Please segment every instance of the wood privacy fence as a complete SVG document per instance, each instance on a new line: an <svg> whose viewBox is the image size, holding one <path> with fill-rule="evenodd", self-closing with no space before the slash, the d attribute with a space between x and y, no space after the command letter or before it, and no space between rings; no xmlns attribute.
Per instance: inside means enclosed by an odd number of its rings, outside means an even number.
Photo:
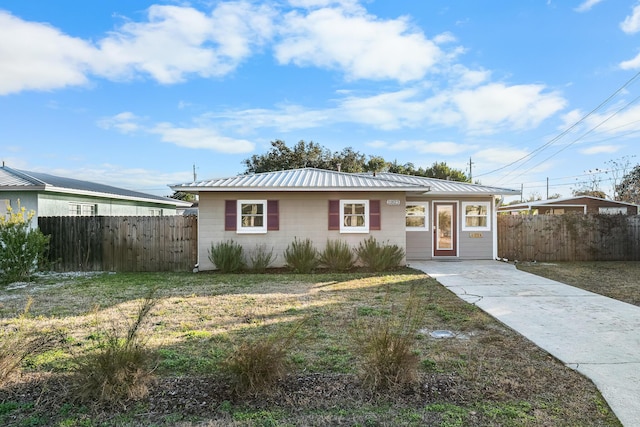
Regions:
<svg viewBox="0 0 640 427"><path fill-rule="evenodd" d="M197 261L197 216L131 217L86 216L88 217L39 217L38 222L40 230L46 235L51 235L49 257L55 271L116 271L120 272L161 271L191 271Z"/></svg>
<svg viewBox="0 0 640 427"><path fill-rule="evenodd" d="M564 214L566 215L498 215L498 256L509 260L534 261L640 261L640 216Z"/></svg>

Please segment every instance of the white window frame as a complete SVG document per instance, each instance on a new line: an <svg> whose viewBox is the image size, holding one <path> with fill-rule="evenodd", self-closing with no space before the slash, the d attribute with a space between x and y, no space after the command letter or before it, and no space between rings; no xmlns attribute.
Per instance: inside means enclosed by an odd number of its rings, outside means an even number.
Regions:
<svg viewBox="0 0 640 427"><path fill-rule="evenodd" d="M370 213L369 208L369 200L340 200L340 233L369 233L369 217ZM360 204L364 205L364 226L349 226L345 225L345 218L347 214L345 211L345 205Z"/></svg>
<svg viewBox="0 0 640 427"><path fill-rule="evenodd" d="M491 229L492 219L491 202L462 202L462 210L461 214L462 218L462 231L490 231ZM475 206L477 205L482 205L486 207L487 213L486 212L487 226L467 226L466 223L467 216L466 213L466 206ZM481 217L480 215L476 217Z"/></svg>
<svg viewBox="0 0 640 427"><path fill-rule="evenodd" d="M69 207L68 212L69 216L97 216L97 206L96 204L76 202L69 202ZM78 208L81 211L78 214Z"/></svg>
<svg viewBox="0 0 640 427"><path fill-rule="evenodd" d="M407 201L405 205L405 227L407 231L429 231L429 202L421 202ZM410 226L406 226L406 219L409 215L407 215L406 209L410 206L420 206L424 208L424 226L420 227ZM418 216L416 215L410 215L412 216Z"/></svg>
<svg viewBox="0 0 640 427"><path fill-rule="evenodd" d="M267 222L268 218L267 213L267 200L237 200L237 208L236 213L237 227L236 232L239 234L263 234L267 233ZM248 204L263 205L263 225L259 227L247 227L243 226L242 221L243 214L242 213L242 205L249 205Z"/></svg>
<svg viewBox="0 0 640 427"><path fill-rule="evenodd" d="M598 213L601 214L617 215L619 214L626 215L627 213L627 207L621 207L609 206L607 207L599 207L598 209Z"/></svg>

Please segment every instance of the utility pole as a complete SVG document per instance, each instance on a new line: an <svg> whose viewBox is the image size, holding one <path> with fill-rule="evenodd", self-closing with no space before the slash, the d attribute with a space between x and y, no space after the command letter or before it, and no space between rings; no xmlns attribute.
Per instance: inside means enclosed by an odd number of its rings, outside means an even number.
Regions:
<svg viewBox="0 0 640 427"><path fill-rule="evenodd" d="M546 181L546 200L550 199L549 198L549 179L547 176Z"/></svg>
<svg viewBox="0 0 640 427"><path fill-rule="evenodd" d="M197 178L196 169L196 165L194 162L193 167L193 182L196 182Z"/></svg>
<svg viewBox="0 0 640 427"><path fill-rule="evenodd" d="M472 176L472 166L474 163L473 164L472 159L470 156L469 163L469 182L472 183L473 183Z"/></svg>

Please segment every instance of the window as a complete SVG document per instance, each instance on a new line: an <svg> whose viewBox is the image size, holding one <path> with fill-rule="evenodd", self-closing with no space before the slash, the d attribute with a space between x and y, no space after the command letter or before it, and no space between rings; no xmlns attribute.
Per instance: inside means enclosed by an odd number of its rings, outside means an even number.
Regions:
<svg viewBox="0 0 640 427"><path fill-rule="evenodd" d="M149 213L150 216L162 216L162 209L160 209L150 208Z"/></svg>
<svg viewBox="0 0 640 427"><path fill-rule="evenodd" d="M225 216L224 227L225 231L235 231L238 233L264 233L279 230L279 200L225 200Z"/></svg>
<svg viewBox="0 0 640 427"><path fill-rule="evenodd" d="M267 233L267 221L266 217L267 213L267 200L237 200L237 233Z"/></svg>
<svg viewBox="0 0 640 427"><path fill-rule="evenodd" d="M599 213L602 214L610 214L614 215L617 214L621 214L626 215L627 213L627 207L599 207Z"/></svg>
<svg viewBox="0 0 640 427"><path fill-rule="evenodd" d="M490 202L462 202L463 216L463 230L490 230Z"/></svg>
<svg viewBox="0 0 640 427"><path fill-rule="evenodd" d="M409 230L420 231L424 231L428 229L428 219L427 215L428 203L426 202L406 202L406 229Z"/></svg>
<svg viewBox="0 0 640 427"><path fill-rule="evenodd" d="M68 212L69 216L95 216L96 214L97 208L95 204L79 203L69 203L69 208Z"/></svg>
<svg viewBox="0 0 640 427"><path fill-rule="evenodd" d="M341 219L340 228L340 232L345 233L369 233L369 200L340 200L340 206Z"/></svg>

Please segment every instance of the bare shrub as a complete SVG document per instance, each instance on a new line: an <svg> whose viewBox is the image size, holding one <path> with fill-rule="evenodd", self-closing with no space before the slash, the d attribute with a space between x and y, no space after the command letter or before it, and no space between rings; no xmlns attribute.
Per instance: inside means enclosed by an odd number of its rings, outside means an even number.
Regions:
<svg viewBox="0 0 640 427"><path fill-rule="evenodd" d="M268 251L266 244L259 244L248 254L249 263L249 267L252 271L261 273L271 266L277 257L273 253L273 247Z"/></svg>
<svg viewBox="0 0 640 427"><path fill-rule="evenodd" d="M362 241L361 241L355 251L364 266L376 272L385 271L390 269L399 267L404 257L405 253L403 249L397 245L383 244L378 243L376 239L372 236Z"/></svg>
<svg viewBox="0 0 640 427"><path fill-rule="evenodd" d="M361 381L373 390L383 391L400 388L413 383L417 380L420 358L415 351L416 335L421 318L416 298L410 297L405 308L401 313L396 313L393 309L391 314L377 319L365 319L363 315L356 319L352 333L357 348L356 352L360 361ZM416 294L413 289L410 294Z"/></svg>
<svg viewBox="0 0 640 427"><path fill-rule="evenodd" d="M245 267L244 251L242 246L232 240L227 240L229 241L220 242L211 245L208 256L209 260L223 273L232 273L238 271Z"/></svg>
<svg viewBox="0 0 640 427"><path fill-rule="evenodd" d="M306 274L312 272L319 264L318 252L309 238L302 240L295 239L285 250L284 255L285 260L288 266L292 268L294 272Z"/></svg>
<svg viewBox="0 0 640 427"><path fill-rule="evenodd" d="M125 332L115 326L104 334L95 334L99 337L98 350L88 355L79 362L75 374L73 389L76 398L83 402L93 402L126 405L127 401L140 399L146 396L148 392L148 386L153 376L152 363L154 359L153 353L148 349L147 342L141 334L143 325L147 317L157 302L152 291L143 300L133 321L128 324Z"/></svg>

